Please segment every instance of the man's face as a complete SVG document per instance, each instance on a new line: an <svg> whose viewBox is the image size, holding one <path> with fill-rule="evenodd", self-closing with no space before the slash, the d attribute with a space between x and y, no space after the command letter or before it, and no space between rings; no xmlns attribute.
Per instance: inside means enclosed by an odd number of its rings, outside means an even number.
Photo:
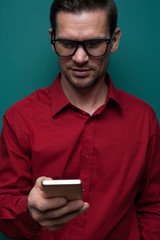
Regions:
<svg viewBox="0 0 160 240"><path fill-rule="evenodd" d="M109 57L109 52L110 46L108 47L108 51L104 56L98 57L93 57L88 55L80 44L78 48L74 55L70 57L59 57L59 63L61 70L62 75L61 76L61 81L68 81L68 83L76 88L87 88L91 87L100 81L104 79L104 76L108 65ZM91 12L83 12L79 14L74 14L61 11L57 15L57 20L56 39L64 38L65 39L70 39L80 41L99 38L106 39L110 39L110 37L106 14L104 10L99 10Z"/></svg>

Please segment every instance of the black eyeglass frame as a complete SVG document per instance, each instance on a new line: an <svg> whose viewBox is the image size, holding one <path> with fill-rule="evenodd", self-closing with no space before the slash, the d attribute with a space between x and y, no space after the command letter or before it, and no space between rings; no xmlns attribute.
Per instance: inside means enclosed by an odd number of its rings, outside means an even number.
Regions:
<svg viewBox="0 0 160 240"><path fill-rule="evenodd" d="M78 41L70 39L61 39L63 38L57 39L52 39L53 32L52 30L51 39L51 43L54 47L55 51L58 56L65 57L69 57L73 56L76 52L78 48L79 45L82 45L83 47L83 48L87 54L88 55L94 57L100 57L105 55L108 49L109 44L112 42L112 37L109 39L102 38L102 40L101 38L89 39L81 41ZM93 55L89 53L88 52L85 46L85 42L92 41L96 40L94 41L99 40L105 41L107 43L106 50L104 53L105 54L97 55ZM66 56L66 55L59 54L56 49L55 44L58 41L62 41L60 40L65 40L70 41L74 43L76 43L76 47L73 53L69 55Z"/></svg>

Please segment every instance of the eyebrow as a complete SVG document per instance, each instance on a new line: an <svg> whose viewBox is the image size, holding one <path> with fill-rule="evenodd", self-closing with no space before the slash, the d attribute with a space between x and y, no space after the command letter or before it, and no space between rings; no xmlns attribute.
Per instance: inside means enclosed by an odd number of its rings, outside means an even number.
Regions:
<svg viewBox="0 0 160 240"><path fill-rule="evenodd" d="M91 38L83 40L78 40L67 38L62 38L64 37L60 38L56 38L53 40L66 40L78 42L90 41L91 40L109 40L112 38L106 38L104 37L105 38L96 37L98 38L94 37L96 38Z"/></svg>

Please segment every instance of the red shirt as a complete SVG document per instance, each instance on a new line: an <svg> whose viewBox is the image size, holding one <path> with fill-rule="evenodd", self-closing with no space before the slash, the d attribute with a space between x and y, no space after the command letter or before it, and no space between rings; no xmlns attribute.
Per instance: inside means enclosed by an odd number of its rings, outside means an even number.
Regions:
<svg viewBox="0 0 160 240"><path fill-rule="evenodd" d="M70 104L59 85L59 75L51 86L37 91L31 95L15 104L5 113L0 145L0 220L1 231L10 238L40 240L110 240L160 240L160 133L158 121L152 108L144 102L120 90L115 89L107 73L106 82L109 86L108 96L104 105L99 108L92 116ZM53 233L41 228L30 216L27 211L27 195L39 176L47 176L56 179L81 179L83 184L83 200L89 202L90 206L88 211L68 223L60 229Z"/></svg>

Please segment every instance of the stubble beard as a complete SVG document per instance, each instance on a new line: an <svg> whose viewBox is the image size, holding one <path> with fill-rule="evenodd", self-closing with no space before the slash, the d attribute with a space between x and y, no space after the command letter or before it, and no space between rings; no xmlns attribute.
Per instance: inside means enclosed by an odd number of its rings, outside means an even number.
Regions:
<svg viewBox="0 0 160 240"><path fill-rule="evenodd" d="M77 89L85 89L93 87L98 81L99 77L96 77L98 76L92 78L91 80L87 81L84 80L86 79L80 78L75 81L72 79L73 78L67 75L65 75L65 77L69 84L73 87Z"/></svg>

